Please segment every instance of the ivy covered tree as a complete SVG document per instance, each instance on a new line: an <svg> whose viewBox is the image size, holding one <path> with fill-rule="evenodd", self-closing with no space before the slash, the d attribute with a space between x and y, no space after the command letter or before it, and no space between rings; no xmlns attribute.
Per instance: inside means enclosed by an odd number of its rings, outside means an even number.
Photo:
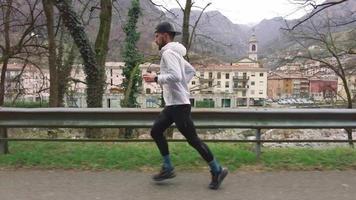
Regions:
<svg viewBox="0 0 356 200"><path fill-rule="evenodd" d="M123 45L122 53L123 61L125 62L125 66L123 70L123 74L124 78L122 85L124 89L125 93L124 95L124 99L121 106L124 107L137 107L138 105L136 99L136 95L138 94L141 81L139 65L143 62L143 55L139 51L136 45L140 37L140 33L137 30L137 22L139 17L141 13L140 4L139 0L133 0L131 7L128 12L128 21L124 27L124 31L126 35L126 38Z"/></svg>
<svg viewBox="0 0 356 200"><path fill-rule="evenodd" d="M104 91L105 79L105 69L97 64L97 60L96 53L91 46L88 37L80 20L77 14L68 1L54 0L54 4L57 8L62 19L64 24L69 31L74 41L78 48L84 63L84 71L86 75L87 91L87 103L88 107L102 107L102 100Z"/></svg>

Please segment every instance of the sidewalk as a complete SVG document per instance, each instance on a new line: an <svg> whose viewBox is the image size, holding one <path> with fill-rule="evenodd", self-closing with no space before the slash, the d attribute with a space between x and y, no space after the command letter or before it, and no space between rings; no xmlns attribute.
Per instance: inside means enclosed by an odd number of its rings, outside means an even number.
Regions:
<svg viewBox="0 0 356 200"><path fill-rule="evenodd" d="M18 170L0 170L0 200L115 200L148 200L155 199L170 200L174 199L185 200L203 200L207 199L222 200L342 200L356 200L356 171L329 171L321 172L317 171L305 172L240 172L229 174L225 180L220 190L214 191L207 188L210 178L208 173L196 172L181 172L177 171L177 177L168 181L158 184L152 181L149 173L139 172L107 171L94 172L96 171L33 170L22 169Z"/></svg>

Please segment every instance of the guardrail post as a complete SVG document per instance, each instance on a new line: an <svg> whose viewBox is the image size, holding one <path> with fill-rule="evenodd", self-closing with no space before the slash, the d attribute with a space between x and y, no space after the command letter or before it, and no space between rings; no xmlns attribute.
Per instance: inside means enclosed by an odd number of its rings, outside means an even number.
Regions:
<svg viewBox="0 0 356 200"><path fill-rule="evenodd" d="M256 138L257 142L256 143L256 147L255 152L256 150L256 156L258 160L260 158L261 150L261 141L260 143L261 137L261 129L256 129Z"/></svg>
<svg viewBox="0 0 356 200"><path fill-rule="evenodd" d="M352 131L352 129L345 129L348 135L349 144L351 148L354 148L354 144L352 140L353 140Z"/></svg>
<svg viewBox="0 0 356 200"><path fill-rule="evenodd" d="M8 142L0 139L0 154L5 154L9 153L8 148ZM0 128L0 138L7 138L7 129L5 128Z"/></svg>

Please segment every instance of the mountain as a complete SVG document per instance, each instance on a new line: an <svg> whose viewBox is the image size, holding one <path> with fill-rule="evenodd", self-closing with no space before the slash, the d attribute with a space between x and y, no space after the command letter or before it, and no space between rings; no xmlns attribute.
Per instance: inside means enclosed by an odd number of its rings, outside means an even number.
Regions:
<svg viewBox="0 0 356 200"><path fill-rule="evenodd" d="M249 37L255 32L259 45L259 57L264 58L271 57L270 55L275 54L286 49L288 46L293 45L283 34L282 27L286 27L286 23L291 25L297 22L297 20L286 20L282 17L278 17L271 19L265 19L253 27L241 24L233 24L228 18L218 11L204 12L198 24L191 49L192 52L203 57L211 57L226 62L231 62L247 55ZM170 21L176 25L180 30L182 26L183 12L179 9L174 9L164 13L148 1L139 1L143 12L138 23L138 31L141 32L141 37L137 47L146 55L157 55L157 47L153 44L155 26L162 21ZM131 4L131 0L117 0L114 4L116 8L113 17L110 45L110 49L107 60L121 61L120 54L121 46L125 37L122 28L127 19L127 13ZM356 2L350 0L345 3L331 7L325 10L319 15L312 19L317 22L327 15L335 17L340 17L350 16L355 18ZM88 27L88 32L91 37L91 41L95 41L98 25L98 19L94 19ZM191 12L190 24L194 25L201 12L193 9ZM180 41L182 37L177 37L175 40ZM272 67L268 63L266 67Z"/></svg>
<svg viewBox="0 0 356 200"><path fill-rule="evenodd" d="M214 55L218 57L223 60L230 61L246 54L247 48L248 35L246 33L247 28L245 26L232 23L229 19L218 11L210 11L202 14L202 16L196 28L196 36L194 42L192 46L192 50L198 53L204 54L208 56ZM171 9L171 13L167 13L168 17L173 21L178 22L178 26L182 27L183 16L183 12L179 9ZM190 24L194 25L196 22L200 14L200 11L192 10L191 13ZM170 14L174 12L174 15Z"/></svg>
<svg viewBox="0 0 356 200"><path fill-rule="evenodd" d="M193 55L212 58L217 61L231 62L247 55L249 38L254 31L259 42L258 52L260 59L284 50L291 44L283 35L280 27L285 27L285 23L292 24L298 20L292 20L286 21L281 17L263 20L253 27L241 24L233 24L228 18L218 11L209 11L203 13L196 30L197 35L195 36L191 49ZM162 21L170 21L180 27L183 20L183 12L179 9L173 9L169 12L163 12L149 1L145 0L140 0L142 12L137 25L141 36L137 46L146 56L158 54L157 48L153 42L154 38L154 29L157 24ZM131 5L131 0L113 0L114 6L108 56L107 60L114 61L122 61L120 54L125 35L122 29L127 20L128 11ZM356 20L356 0L350 0L345 3L328 8L312 19L317 22L327 15L336 18L342 18L347 17L351 20ZM96 9L99 1L89 1L89 6L91 12L87 11L84 16L85 21L90 21L85 27L91 42L94 43L99 26L99 9ZM190 22L193 26L200 14L200 11L192 10ZM80 13L84 1L74 1L76 10ZM347 28L354 27L354 24L348 24ZM181 41L181 37L177 37L177 41Z"/></svg>
<svg viewBox="0 0 356 200"><path fill-rule="evenodd" d="M140 39L138 43L138 47L146 56L149 55L157 54L157 48L153 42L154 40L154 33L155 27L159 21L167 21L168 19L165 14L152 4L148 1L140 1L140 4L142 13L138 21L137 26L137 31L140 32ZM111 31L110 36L108 57L107 60L114 61L122 61L120 54L121 49L125 38L125 34L123 31L123 27L127 20L128 11L131 6L131 0L116 0L113 4L114 6L113 11ZM86 27L87 32L91 41L95 41L96 36L99 26L99 11L95 11L92 15L95 16ZM97 2L93 1L93 7Z"/></svg>

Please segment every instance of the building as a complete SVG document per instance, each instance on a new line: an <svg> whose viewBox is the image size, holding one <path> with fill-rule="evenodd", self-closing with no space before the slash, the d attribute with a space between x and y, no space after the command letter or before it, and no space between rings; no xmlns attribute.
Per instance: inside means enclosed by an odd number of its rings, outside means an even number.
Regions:
<svg viewBox="0 0 356 200"><path fill-rule="evenodd" d="M298 98L303 97L309 97L309 79L305 77L300 73L297 73L295 70L294 73L288 73L284 72L270 72L268 76L268 98L272 99L276 99L294 97Z"/></svg>
<svg viewBox="0 0 356 200"><path fill-rule="evenodd" d="M267 96L267 70L258 62L258 43L254 33L249 40L248 56L238 60L229 64L209 65L205 66L199 65L194 66L197 72L189 84L189 89L191 93L191 102L193 106L198 107L232 108L250 106L262 106ZM121 86L124 79L122 73L125 66L124 62L106 62L106 84L103 102L103 107L120 107L120 103L124 96L124 90ZM83 69L83 65L74 65L71 72L71 81L65 98L65 102L68 107L86 107L86 87L85 74ZM159 84L142 82L140 85L141 92L136 99L142 108L147 108L160 107L162 98L162 90ZM155 74L159 73L159 65L150 63L145 63L140 65L141 75L147 73L151 73ZM40 77L42 73L29 71L30 75L23 76L24 82L39 85L39 83L30 78L33 77ZM45 77L47 81L46 83L47 89L42 91L48 98L49 74L47 69ZM26 88L38 88L37 86L31 85ZM31 94L36 93L33 91L25 93ZM13 89L13 86L8 87Z"/></svg>
<svg viewBox="0 0 356 200"><path fill-rule="evenodd" d="M5 80L5 101L12 101L16 98L17 100L26 101L48 101L49 97L49 69L40 69L34 65L28 64L25 65L20 63L12 63L7 65Z"/></svg>
<svg viewBox="0 0 356 200"><path fill-rule="evenodd" d="M347 86L348 86L351 97L353 100L354 102L356 98L356 74L350 73L346 76ZM343 82L341 78L339 77L337 81L337 95L338 93L337 99L340 100L346 100L347 102L347 97Z"/></svg>
<svg viewBox="0 0 356 200"><path fill-rule="evenodd" d="M327 100L336 100L337 88L338 83L337 79L321 79L313 78L309 80L310 82L310 89L309 93L311 98L318 101Z"/></svg>

